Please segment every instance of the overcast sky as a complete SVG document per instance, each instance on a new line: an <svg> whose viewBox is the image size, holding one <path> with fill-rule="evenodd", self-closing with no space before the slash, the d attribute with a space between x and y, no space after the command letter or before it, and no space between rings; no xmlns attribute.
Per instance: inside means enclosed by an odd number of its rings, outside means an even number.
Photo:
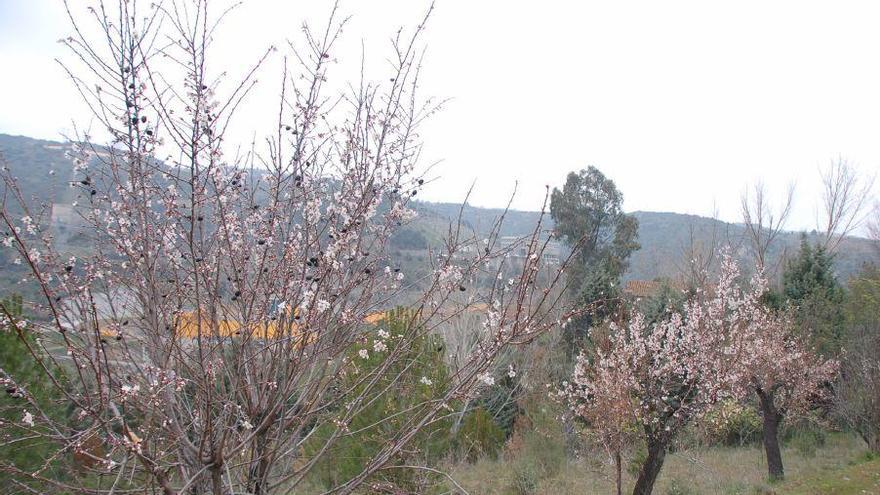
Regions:
<svg viewBox="0 0 880 495"><path fill-rule="evenodd" d="M427 45L422 94L452 99L423 129L425 163L443 160L430 174L438 179L425 191L425 200L461 201L470 182L477 181L471 203L478 206L504 206L518 179L517 209L539 209L546 185L560 186L569 171L596 165L624 192L626 210L670 211L708 215L716 206L724 220L736 220L742 188L760 179L779 196L790 181L797 181L796 209L789 228L814 228L819 166L842 155L871 174L880 168L880 2L874 1L582 1L492 1L438 0L425 37ZM54 139L71 130L70 121L89 124L70 85L53 58L69 56L56 41L70 32L61 0L0 0L0 132ZM320 23L330 11L330 0L288 1L249 0L229 19L221 33L216 70L240 71L254 61L265 47L298 39L302 20ZM334 56L340 61L336 77L350 77L359 66L363 41L371 74L382 75L391 36L398 27L418 24L428 2L409 0L343 0L340 9L353 17ZM269 110L278 90L273 66L268 66L241 128L263 129L258 113ZM81 12L85 2L70 1Z"/></svg>

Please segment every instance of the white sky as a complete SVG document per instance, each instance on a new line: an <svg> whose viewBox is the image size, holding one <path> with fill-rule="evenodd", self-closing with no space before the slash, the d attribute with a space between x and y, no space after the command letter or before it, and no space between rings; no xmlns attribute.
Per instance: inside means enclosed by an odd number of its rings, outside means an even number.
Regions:
<svg viewBox="0 0 880 495"><path fill-rule="evenodd" d="M423 199L460 202L472 180L477 182L472 205L502 207L519 179L515 208L539 209L546 185L561 186L567 172L595 164L624 192L626 210L670 211L708 215L717 206L722 219L737 220L739 195L746 185L760 179L781 196L787 182L797 181L796 210L788 227L801 229L814 227L819 166L841 155L871 174L880 169L880 2L839 0L655 1L493 1L438 0L424 40L428 46L422 85L423 94L453 100L423 128L425 164L441 159ZM0 132L52 139L69 130L71 121L89 124L70 85L53 59L68 56L56 40L69 34L61 0L0 0ZM297 39L303 19L319 24L330 11L331 0L289 1L248 0L224 26L216 70L242 71L269 45ZM359 66L363 40L371 75L382 76L390 37L398 27L418 24L428 2L409 0L343 0L340 10L353 17L334 56L340 60L338 78L351 78ZM260 133L266 110L273 116L278 72L268 66L241 129ZM70 0L75 10L84 11L85 2Z"/></svg>

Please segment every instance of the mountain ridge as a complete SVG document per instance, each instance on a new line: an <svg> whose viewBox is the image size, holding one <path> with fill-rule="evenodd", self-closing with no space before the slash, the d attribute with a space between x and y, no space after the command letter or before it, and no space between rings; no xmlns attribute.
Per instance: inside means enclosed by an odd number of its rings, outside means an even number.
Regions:
<svg viewBox="0 0 880 495"><path fill-rule="evenodd" d="M740 224L698 215L664 211L660 212L640 210L628 213L639 221L638 240L642 247L631 256L625 280L652 280L662 278L677 278L686 262L685 255L691 245L701 246L729 244L740 258L748 258L745 248L745 227ZM403 234L395 238L399 249L411 249L439 242L449 225L461 217L463 226L479 234L488 234L499 218L505 216L499 232L500 236L521 236L531 234L542 212L479 207L446 202L415 201L412 206L420 215L414 222L404 227ZM21 181L23 195L62 206L66 200L64 167L73 168L65 153L69 143L4 134L0 133L0 150L13 173ZM857 237L848 237L842 243L835 257L835 270L839 278L844 281L859 271L864 263L880 263L880 250L870 240ZM817 240L817 234L797 231L784 231L770 253L770 258L778 264L798 248L802 235L809 240ZM543 228L550 230L554 224L548 211L543 216ZM0 266L4 266L4 257L0 257Z"/></svg>

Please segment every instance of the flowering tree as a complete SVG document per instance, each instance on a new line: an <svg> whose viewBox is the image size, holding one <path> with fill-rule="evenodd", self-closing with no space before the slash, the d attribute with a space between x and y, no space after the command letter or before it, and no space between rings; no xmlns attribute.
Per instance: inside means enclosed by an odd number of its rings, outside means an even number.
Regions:
<svg viewBox="0 0 880 495"><path fill-rule="evenodd" d="M614 461L616 476L616 486L618 495L622 494L622 456L625 449L636 435L638 421L631 392L634 386L632 382L633 376L628 373L628 368L615 366L593 367L584 353L578 355L572 383L564 383L566 394L571 401L572 413L586 423L594 437L602 446ZM600 361L609 355L609 350L599 352ZM606 345L611 343L607 340L598 344Z"/></svg>
<svg viewBox="0 0 880 495"><path fill-rule="evenodd" d="M719 279L712 294L700 291L686 304L682 312L673 312L659 322L650 326L641 314L634 314L624 326L613 325L608 350L598 350L596 359L587 359L583 353L578 360L570 383L566 383L560 392L569 402L574 413L588 421L612 453L619 452L624 435L632 422L636 424L647 447L647 455L640 469L633 493L639 495L650 494L663 464L668 446L678 433L693 420L701 417L717 402L729 396L736 379L734 364L742 350L738 341L731 339L749 323L741 310L743 303L753 296L737 288L738 267L729 256L724 255Z"/></svg>
<svg viewBox="0 0 880 495"><path fill-rule="evenodd" d="M784 418L802 412L819 401L826 399L830 389L827 385L835 378L838 365L836 361L823 359L810 348L804 335L795 331L795 325L789 314L775 312L761 303L758 298L752 297L746 301L742 309L750 322L736 337L742 350L742 358L739 362L738 379L738 394L745 399L754 392L763 421L763 441L771 481L784 478L784 470L778 438L779 430ZM765 286L759 278L754 283L756 296Z"/></svg>
<svg viewBox="0 0 880 495"><path fill-rule="evenodd" d="M389 237L415 214L407 205L425 183L417 171L419 123L437 108L417 96L422 22L410 37L394 37L391 74L380 84L362 81L340 96L327 96L328 65L342 25L332 18L323 32L304 29L304 42L291 46L291 66L285 57L279 105L270 117L276 129L263 150L232 158L224 152L235 111L253 88L260 63L236 83L210 76L210 48L217 18L205 0L159 2L148 6L128 0L109 6L100 1L82 20L74 5L68 5L74 34L65 40L79 66L67 70L110 141L98 147L85 135L73 146L71 184L90 249L75 256L59 251L47 219L52 206L27 201L8 172L4 172L3 242L30 272L24 282L39 288L40 299L25 302L35 318L25 321L0 307L32 358L70 406L71 418L61 419L47 413L15 376L3 376L4 386L16 390L23 419L2 425L12 439L30 435L53 448L46 462L79 460L61 476L2 462L22 491L257 494L294 492L340 439L349 436L354 418L396 389L388 378L419 341L478 301L487 307L479 335L450 369L445 387L434 387L353 475L326 489L328 493L351 493L380 470L392 468L397 453L423 429L448 412L449 404L492 382L492 361L508 345L527 342L557 323L558 273L537 281L546 236L539 226L517 245L500 247L495 237L474 240L454 225L427 278L410 281L386 251ZM366 319L408 300L413 321L402 323L391 347ZM524 245L528 256L510 278L505 253ZM357 359L373 359L372 367L349 387L338 386L358 368Z"/></svg>

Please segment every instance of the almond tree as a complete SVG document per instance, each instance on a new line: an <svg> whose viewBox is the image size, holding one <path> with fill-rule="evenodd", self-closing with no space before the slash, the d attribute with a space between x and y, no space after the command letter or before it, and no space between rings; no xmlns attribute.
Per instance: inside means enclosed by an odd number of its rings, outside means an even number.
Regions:
<svg viewBox="0 0 880 495"><path fill-rule="evenodd" d="M587 359L582 353L576 365L571 383L566 383L560 394L569 401L573 412L588 421L612 452L619 452L620 442L628 423L634 420L647 447L647 456L640 469L633 493L637 495L650 494L663 464L668 447L679 432L692 421L699 418L720 400L728 397L736 378L734 364L740 354L738 342L730 338L748 323L740 308L752 296L737 288L736 282L739 272L735 263L726 253L722 259L721 273L712 294L699 290L694 298L687 302L682 312L673 312L660 322L649 326L641 314L634 314L624 326L613 325L609 349L598 351L595 359Z"/></svg>
<svg viewBox="0 0 880 495"><path fill-rule="evenodd" d="M759 298L749 298L741 309L751 321L736 337L743 352L737 376L740 380L740 395L746 397L754 393L763 419L763 441L771 480L784 479L784 468L779 443L779 430L784 419L803 411L821 400L827 399L830 383L836 374L838 365L836 361L823 359L810 348L802 335L794 331L795 326L791 317L787 314L775 312L763 305ZM757 291L761 291L765 285L758 277L753 284Z"/></svg>
<svg viewBox="0 0 880 495"><path fill-rule="evenodd" d="M626 367L593 367L584 353L578 356L571 384L565 383L567 398L570 402L571 412L588 425L588 431L601 445L614 462L617 494L622 494L622 453L635 437L638 423L631 394L633 378ZM606 351L600 351L599 359L605 359L608 354L610 341L599 342L600 347L606 347Z"/></svg>
<svg viewBox="0 0 880 495"><path fill-rule="evenodd" d="M0 468L17 478L10 490L69 493L298 493L313 467L346 435L355 417L384 395L397 393L388 378L412 345L478 302L486 306L480 332L449 373L449 384L415 406L358 474L326 489L326 493L353 493L381 469L416 469L420 466L394 466L393 459L422 429L450 413L450 404L492 382L492 362L511 344L525 343L557 324L558 272L537 283L546 236L540 224L521 243L499 247L497 235L475 240L453 224L443 249L432 254L429 276L411 281L386 250L390 235L415 216L408 204L426 182L418 172L419 124L437 108L418 97L421 22L412 34L393 37L390 73L380 84L364 80L338 95L327 94L328 69L342 25L334 15L321 32L304 28L302 42L292 43L284 64L278 108L268 116L276 129L261 148L230 157L227 130L255 83L261 60L237 82L211 74L211 43L222 12L214 13L206 0L173 0L148 4L129 0L96 4L82 18L79 3L67 5L74 33L63 41L74 53L74 63L65 67L109 142L100 147L86 134L72 145L71 194L90 248L75 255L59 251L48 220L51 205L24 198L8 170L4 171L3 243L30 272L24 283L39 287L40 299L25 302L34 318L22 320L4 306L0 312L72 411L65 422L45 412L14 375L1 377L5 388L15 390L21 421L3 425L3 441L34 437L55 449L45 463L79 461L60 477L43 468L30 472L5 461ZM378 313L406 301L414 316L389 347L387 330L370 323ZM339 387L341 376L358 368L352 353L383 358L350 387ZM528 254L512 277L504 255L522 246ZM315 446L312 434L320 428L322 445Z"/></svg>

